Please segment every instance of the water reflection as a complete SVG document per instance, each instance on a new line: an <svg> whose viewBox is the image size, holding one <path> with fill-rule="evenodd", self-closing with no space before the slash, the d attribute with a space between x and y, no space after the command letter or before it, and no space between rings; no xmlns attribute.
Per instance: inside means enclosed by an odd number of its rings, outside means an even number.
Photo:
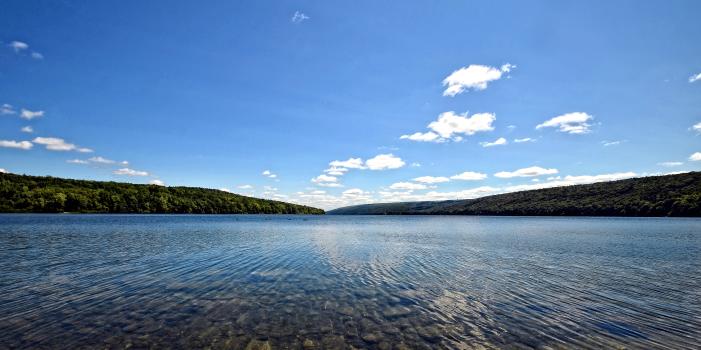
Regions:
<svg viewBox="0 0 701 350"><path fill-rule="evenodd" d="M700 337L701 285L701 221L690 219L609 219L424 217L128 216L0 215L0 348L210 348L214 349L317 348L334 349L357 348L395 349L472 348L696 348Z"/></svg>

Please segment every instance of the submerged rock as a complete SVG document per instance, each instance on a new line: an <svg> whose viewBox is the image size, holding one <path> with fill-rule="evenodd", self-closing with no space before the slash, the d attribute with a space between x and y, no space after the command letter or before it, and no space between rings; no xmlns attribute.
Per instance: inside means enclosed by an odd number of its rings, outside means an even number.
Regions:
<svg viewBox="0 0 701 350"><path fill-rule="evenodd" d="M254 339L249 342L245 349L246 350L272 350L270 343L267 341L256 340Z"/></svg>

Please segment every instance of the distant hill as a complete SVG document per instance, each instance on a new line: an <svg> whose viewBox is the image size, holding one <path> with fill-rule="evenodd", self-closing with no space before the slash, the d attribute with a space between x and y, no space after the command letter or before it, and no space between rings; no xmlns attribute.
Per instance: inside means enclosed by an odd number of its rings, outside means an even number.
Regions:
<svg viewBox="0 0 701 350"><path fill-rule="evenodd" d="M345 215L360 215L364 214L379 215L509 215L540 216L680 216L697 217L701 216L701 171L682 174L636 178L617 181L542 189L502 194L468 200L390 203L361 205L345 207L329 211L328 214Z"/></svg>
<svg viewBox="0 0 701 350"><path fill-rule="evenodd" d="M271 214L324 214L323 210L311 207L270 200L254 198L212 189L185 187L167 187L163 186L79 180L31 176L0 173L0 212L25 212L48 213L66 212L89 213L173 213L212 214L256 214L260 213Z"/></svg>

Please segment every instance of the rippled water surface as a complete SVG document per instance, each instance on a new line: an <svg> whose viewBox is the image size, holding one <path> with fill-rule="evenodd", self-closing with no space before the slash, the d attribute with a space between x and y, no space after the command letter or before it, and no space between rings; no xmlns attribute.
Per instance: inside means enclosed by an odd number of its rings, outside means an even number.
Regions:
<svg viewBox="0 0 701 350"><path fill-rule="evenodd" d="M701 336L701 219L449 217L258 216L0 215L0 348L58 349L101 348L321 349L364 348L390 349L471 348L557 349L561 348L698 349Z"/></svg>

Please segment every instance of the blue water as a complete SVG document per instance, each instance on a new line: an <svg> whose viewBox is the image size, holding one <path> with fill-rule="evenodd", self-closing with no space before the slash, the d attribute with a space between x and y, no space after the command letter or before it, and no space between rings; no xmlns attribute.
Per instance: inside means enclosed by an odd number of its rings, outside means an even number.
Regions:
<svg viewBox="0 0 701 350"><path fill-rule="evenodd" d="M272 349L313 348L321 349L368 348L386 349L473 348L559 349L564 348L700 349L701 334L701 219L636 218L602 218L294 216L0 215L0 349L157 348Z"/></svg>

